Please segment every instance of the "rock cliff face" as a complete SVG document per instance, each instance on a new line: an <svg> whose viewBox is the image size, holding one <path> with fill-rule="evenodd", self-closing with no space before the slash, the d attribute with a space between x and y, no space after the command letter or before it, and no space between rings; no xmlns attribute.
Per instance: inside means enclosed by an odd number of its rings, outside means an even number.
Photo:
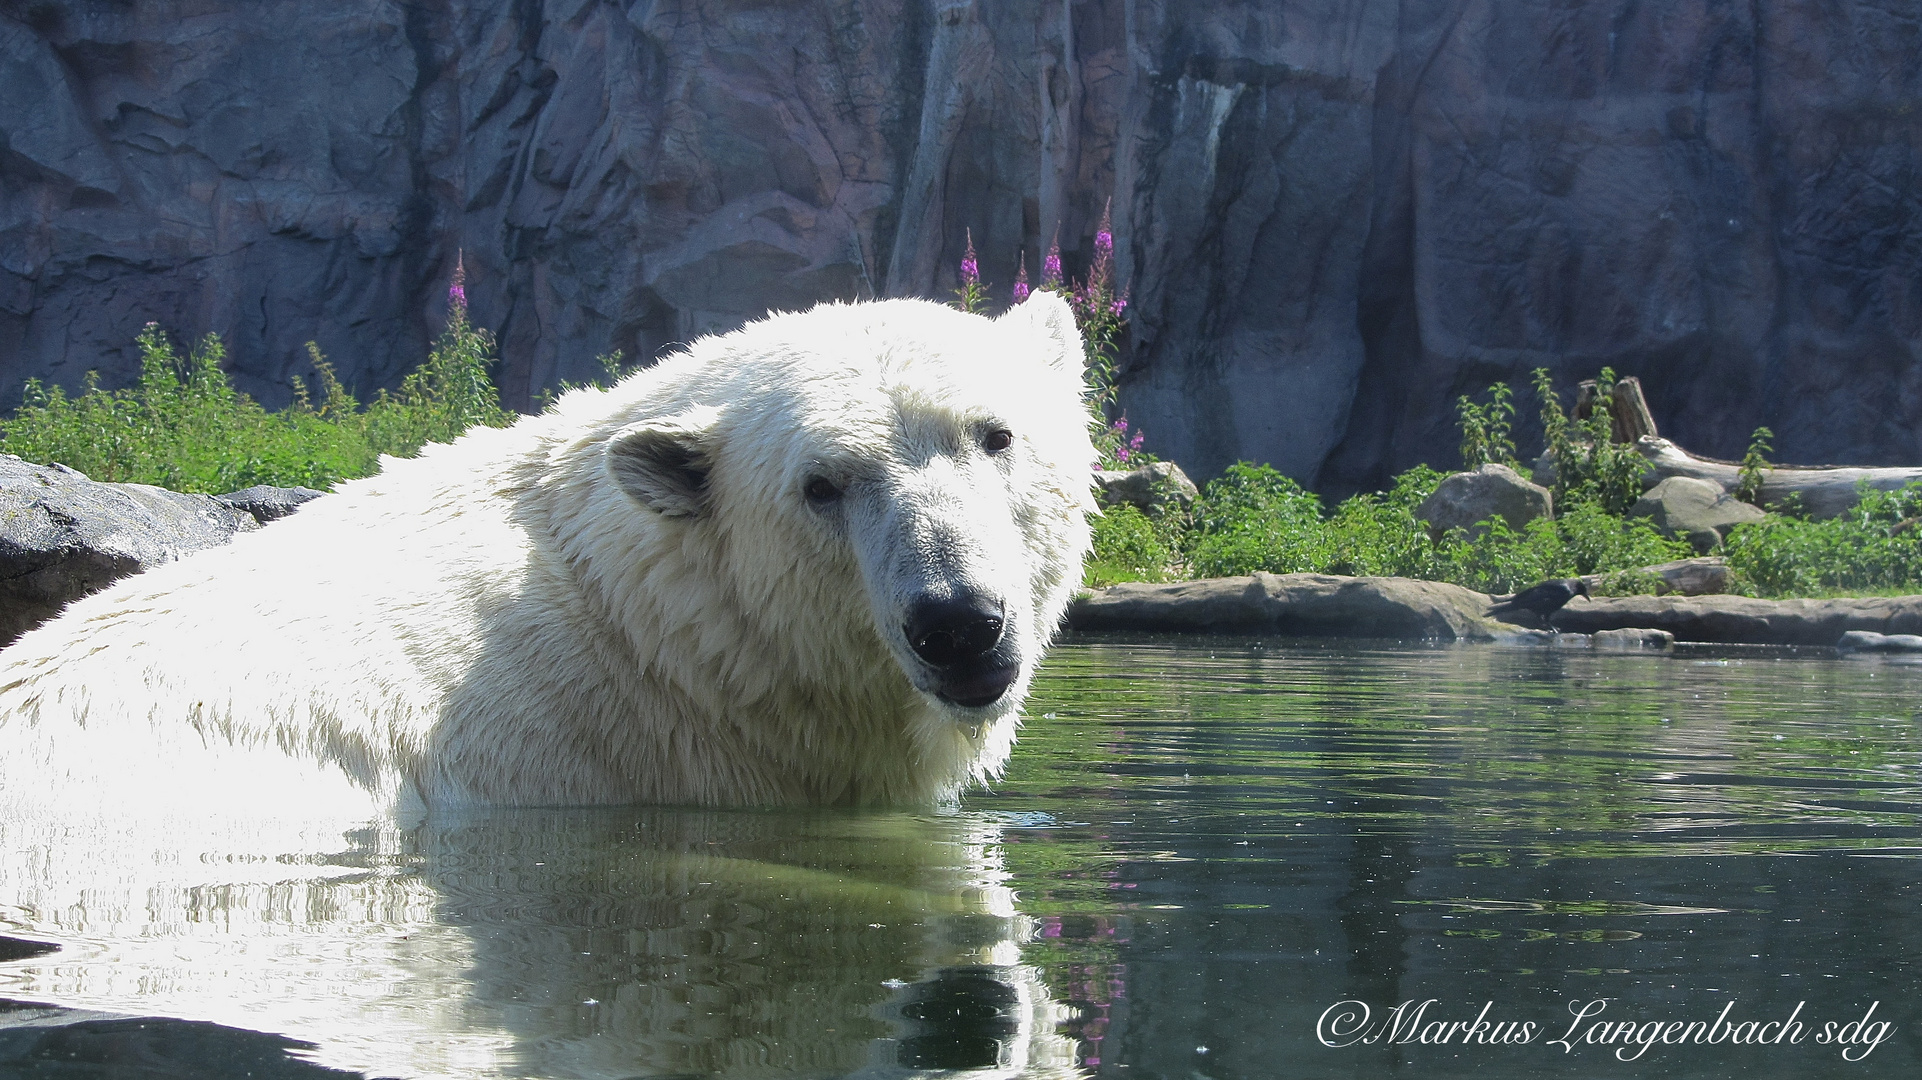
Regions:
<svg viewBox="0 0 1922 1080"><path fill-rule="evenodd" d="M397 381L439 324L457 252L464 251L473 316L500 335L508 402L525 406L556 379L586 377L610 347L638 357L757 314L825 299L942 292L971 229L986 277L1003 296L1022 251L1032 273L1057 226L1071 272L1082 265L1103 200L1113 195L1119 265L1133 292L1123 400L1155 450L1206 477L1237 457L1264 459L1335 494L1376 483L1414 460L1453 464L1452 398L1545 364L1567 383L1606 364L1641 378L1662 429L1700 453L1737 457L1753 425L1770 424L1782 460L1922 462L1922 219L1916 195L1922 32L1912 11L1886 4L1458 0L1180 3L1170 0L728 2L159 0L0 0L0 404L30 375L73 385L92 367L112 385L129 379L140 325L226 336L241 387L272 404L285 401L312 338L362 390Z"/></svg>

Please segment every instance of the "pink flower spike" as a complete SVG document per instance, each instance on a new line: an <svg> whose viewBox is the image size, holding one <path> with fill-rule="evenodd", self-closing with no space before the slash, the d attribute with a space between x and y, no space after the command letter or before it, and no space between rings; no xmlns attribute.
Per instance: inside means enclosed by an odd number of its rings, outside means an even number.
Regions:
<svg viewBox="0 0 1922 1080"><path fill-rule="evenodd" d="M1054 288L1060 285L1063 279L1062 264L1058 239L1059 227L1057 226L1056 232L1044 261L1044 274L1042 288Z"/></svg>
<svg viewBox="0 0 1922 1080"><path fill-rule="evenodd" d="M1018 304L1026 300L1031 292L1025 269L1025 252L1021 252L1017 278L1012 290L1012 298L1014 303Z"/></svg>
<svg viewBox="0 0 1922 1080"><path fill-rule="evenodd" d="M966 249L960 267L961 278L965 286L977 284L980 280L977 257L971 241L971 230L967 230L966 235Z"/></svg>
<svg viewBox="0 0 1922 1080"><path fill-rule="evenodd" d="M465 274L464 269L463 252L457 249L457 263L451 278L448 292L450 304L465 309L467 302L464 289Z"/></svg>
<svg viewBox="0 0 1922 1080"><path fill-rule="evenodd" d="M1111 254L1113 250L1113 238L1111 222L1111 209L1112 199L1110 198L1104 208L1104 212L1097 229L1094 240L1094 246L1098 257L1105 254Z"/></svg>

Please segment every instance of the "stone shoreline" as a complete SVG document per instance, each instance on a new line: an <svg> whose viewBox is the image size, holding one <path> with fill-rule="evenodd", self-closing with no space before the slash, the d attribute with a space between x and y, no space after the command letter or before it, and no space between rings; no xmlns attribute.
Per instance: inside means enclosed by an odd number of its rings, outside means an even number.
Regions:
<svg viewBox="0 0 1922 1080"><path fill-rule="evenodd" d="M1522 641L1543 638L1542 630L1499 621L1486 616L1492 597L1450 584L1398 578L1259 573L1251 576L1162 584L1121 584L1077 600L1069 609L1066 626L1075 631L1207 633L1464 641ZM1836 647L1849 630L1889 635L1922 634L1922 596L1820 600L1772 600L1722 596L1643 596L1574 600L1550 620L1554 631L1585 634L1628 629L1661 630L1684 642Z"/></svg>

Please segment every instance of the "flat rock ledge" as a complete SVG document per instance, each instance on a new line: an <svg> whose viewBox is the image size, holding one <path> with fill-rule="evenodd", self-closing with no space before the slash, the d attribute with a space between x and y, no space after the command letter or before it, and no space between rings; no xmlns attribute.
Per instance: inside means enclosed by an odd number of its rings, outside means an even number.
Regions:
<svg viewBox="0 0 1922 1080"><path fill-rule="evenodd" d="M1400 578L1260 573L1250 576L1161 584L1120 584L1072 603L1066 620L1070 630L1098 632L1264 634L1317 637L1352 637L1552 644L1556 635L1487 618L1490 596L1453 585ZM1578 598L1553 616L1551 624L1566 637L1591 634L1594 647L1666 647L1666 641L1835 647L1850 630L1883 635L1922 634L1922 596L1823 600L1765 600L1736 596Z"/></svg>
<svg viewBox="0 0 1922 1080"><path fill-rule="evenodd" d="M1496 640L1528 632L1485 616L1490 596L1450 584L1401 578L1259 573L1245 576L1162 584L1131 583L1114 585L1072 603L1067 618L1069 628L1080 631L1141 632L1256 633L1298 636L1359 637L1437 640Z"/></svg>
<svg viewBox="0 0 1922 1080"><path fill-rule="evenodd" d="M1677 641L1810 646L1838 646L1849 631L1867 631L1880 635L1922 634L1922 596L1871 598L1766 600L1737 596L1637 596L1574 601L1553 616L1550 623L1559 631L1585 633L1624 628L1647 628L1669 631Z"/></svg>

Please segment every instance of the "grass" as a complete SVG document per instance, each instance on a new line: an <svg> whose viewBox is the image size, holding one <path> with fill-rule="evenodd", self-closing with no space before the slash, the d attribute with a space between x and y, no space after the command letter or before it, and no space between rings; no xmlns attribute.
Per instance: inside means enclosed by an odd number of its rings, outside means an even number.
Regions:
<svg viewBox="0 0 1922 1080"><path fill-rule="evenodd" d="M383 391L362 408L311 343L319 400L301 382L292 406L272 413L234 388L221 366L226 353L220 339L210 334L184 355L151 323L140 336L141 374L133 387L104 391L92 371L77 396L29 379L16 416L0 422L0 449L29 461L64 464L100 481L144 483L186 492L217 494L261 484L329 489L335 482L376 473L381 455L411 457L427 443L450 441L473 425L506 426L516 415L502 408L488 370L493 362L491 336L467 323L464 308L456 304L451 322L424 361L393 394Z"/></svg>

